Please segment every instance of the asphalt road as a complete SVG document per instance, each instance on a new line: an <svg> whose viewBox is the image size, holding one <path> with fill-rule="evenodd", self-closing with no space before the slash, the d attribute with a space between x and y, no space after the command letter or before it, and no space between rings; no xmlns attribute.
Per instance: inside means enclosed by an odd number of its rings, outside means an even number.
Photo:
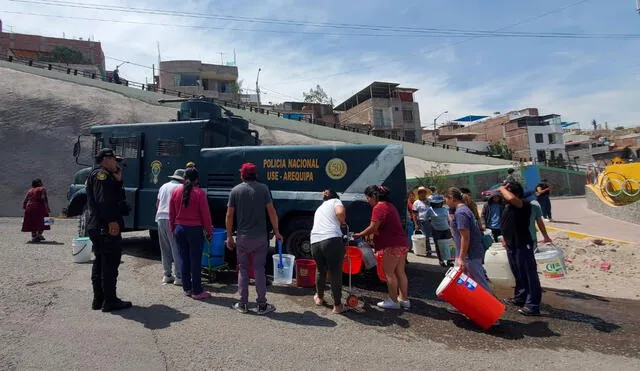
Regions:
<svg viewBox="0 0 640 371"><path fill-rule="evenodd" d="M269 316L243 315L230 309L235 297L236 286L233 274L222 274L212 288L215 297L202 303L182 296L179 287L159 284L162 274L158 256L149 250L148 241L141 238L129 238L120 271L119 295L134 302L134 308L113 315L90 310L91 292L89 281L90 265L71 263L71 242L76 229L74 220L57 220L52 231L46 233L47 244L27 244L28 235L19 231L20 218L0 218L0 278L0 370L25 369L169 370L184 369L455 369L545 369L588 370L601 369L640 370L640 302L596 297L569 292L545 291L542 318L523 318L511 309L504 316L499 327L483 332L465 319L446 311L443 303L435 300L434 291L443 274L426 259L412 257L409 267L410 287L413 308L409 311L382 311L370 306L384 296L384 286L358 277L355 290L365 301L364 311L333 316L328 308L319 308L312 305L313 290L270 285L268 298L279 309Z"/></svg>

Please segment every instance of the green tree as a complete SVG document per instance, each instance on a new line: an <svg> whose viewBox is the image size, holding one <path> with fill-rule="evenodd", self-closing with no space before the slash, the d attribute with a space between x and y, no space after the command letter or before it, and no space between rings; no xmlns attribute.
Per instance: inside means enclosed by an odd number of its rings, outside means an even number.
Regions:
<svg viewBox="0 0 640 371"><path fill-rule="evenodd" d="M598 127L597 121L594 119L593 119L591 124L592 124L594 132L596 129L597 131L597 125Z"/></svg>
<svg viewBox="0 0 640 371"><path fill-rule="evenodd" d="M332 100L322 88L320 85L316 85L316 89L310 89L308 93L303 92L304 102L311 103L329 104L333 105Z"/></svg>
<svg viewBox="0 0 640 371"><path fill-rule="evenodd" d="M38 60L46 62L62 63L71 64L88 64L92 63L89 60L85 59L82 53L78 51L65 46L58 45L53 47L52 51L47 55L42 55L38 57Z"/></svg>
<svg viewBox="0 0 640 371"><path fill-rule="evenodd" d="M447 186L447 177L450 173L450 171L447 164L437 163L432 165L430 170L424 172L424 176L416 178L416 185L425 187L434 186L441 193Z"/></svg>
<svg viewBox="0 0 640 371"><path fill-rule="evenodd" d="M513 152L505 143L494 141L489 144L488 149L489 155L499 157L508 160L512 160L513 156Z"/></svg>
<svg viewBox="0 0 640 371"><path fill-rule="evenodd" d="M626 129L622 126L617 126L613 129L616 130L623 130Z"/></svg>
<svg viewBox="0 0 640 371"><path fill-rule="evenodd" d="M633 153L629 146L626 146L622 151L621 157L625 160L633 157Z"/></svg>

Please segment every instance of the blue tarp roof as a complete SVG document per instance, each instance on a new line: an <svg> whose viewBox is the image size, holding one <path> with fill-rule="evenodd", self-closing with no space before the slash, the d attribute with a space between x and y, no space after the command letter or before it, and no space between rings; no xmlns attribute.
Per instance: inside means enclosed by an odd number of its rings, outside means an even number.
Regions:
<svg viewBox="0 0 640 371"><path fill-rule="evenodd" d="M578 124L578 122L562 122L561 125L562 127L566 127Z"/></svg>
<svg viewBox="0 0 640 371"><path fill-rule="evenodd" d="M470 122L475 121L489 117L490 116L467 115L469 116L466 116L452 121L459 122Z"/></svg>

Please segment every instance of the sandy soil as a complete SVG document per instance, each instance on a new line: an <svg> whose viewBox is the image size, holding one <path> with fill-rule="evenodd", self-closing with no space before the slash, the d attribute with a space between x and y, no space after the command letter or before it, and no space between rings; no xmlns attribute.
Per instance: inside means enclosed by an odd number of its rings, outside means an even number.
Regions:
<svg viewBox="0 0 640 371"><path fill-rule="evenodd" d="M555 245L563 250L567 272L564 278L557 279L541 278L541 282L544 287L567 290L573 290L598 296L633 299L640 299L640 245L624 245L596 240L570 238L563 232L553 232L549 234Z"/></svg>

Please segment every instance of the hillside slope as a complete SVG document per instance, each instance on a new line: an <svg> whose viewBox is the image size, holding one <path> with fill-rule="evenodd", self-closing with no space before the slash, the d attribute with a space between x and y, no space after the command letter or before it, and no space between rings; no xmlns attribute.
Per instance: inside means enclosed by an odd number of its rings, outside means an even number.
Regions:
<svg viewBox="0 0 640 371"><path fill-rule="evenodd" d="M111 91L59 79L45 77L0 66L0 140L3 145L0 149L0 155L5 165L5 181L0 184L0 216L18 216L22 214L21 206L24 195L33 178L41 178L49 191L50 205L54 215L59 215L66 204L66 192L73 175L80 167L76 164L72 155L72 149L78 135L93 125L121 123L167 121L175 116L176 108L154 105ZM258 132L266 145L288 144L320 144L335 145L344 143L339 141L321 140L286 130L271 129L255 125L249 125ZM420 176L436 163L406 156L407 177ZM448 164L452 173L458 173L499 168L504 166L474 164Z"/></svg>

